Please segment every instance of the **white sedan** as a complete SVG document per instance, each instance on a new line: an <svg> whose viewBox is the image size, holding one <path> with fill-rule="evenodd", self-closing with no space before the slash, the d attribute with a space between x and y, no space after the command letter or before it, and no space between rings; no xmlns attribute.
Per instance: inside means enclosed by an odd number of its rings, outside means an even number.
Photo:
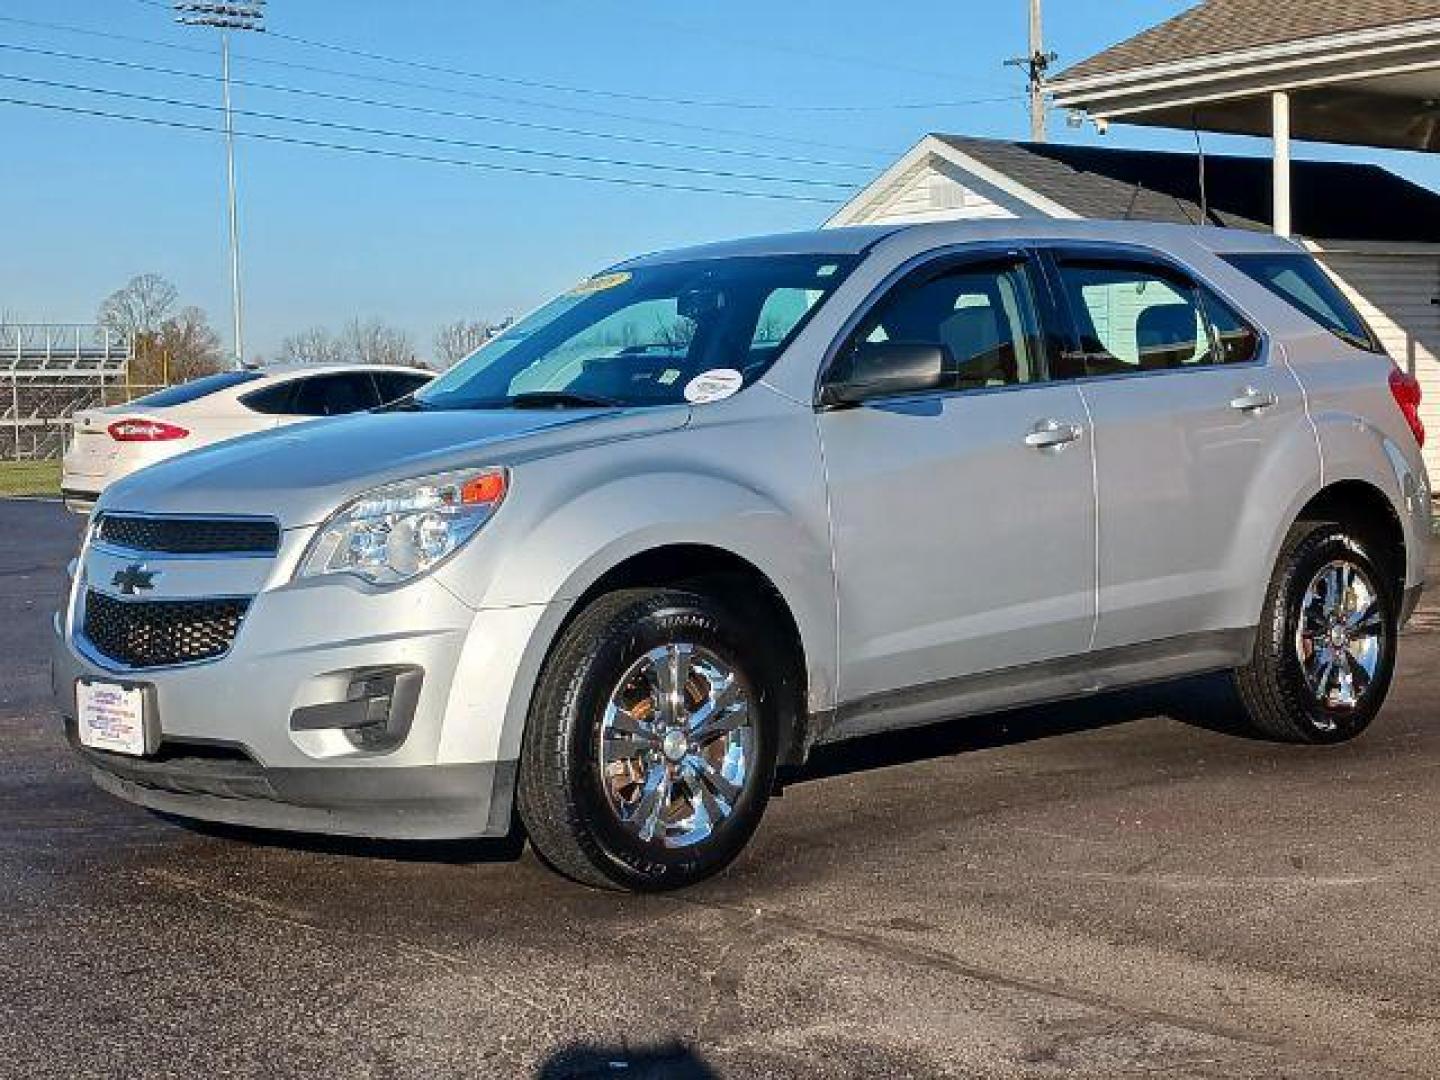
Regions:
<svg viewBox="0 0 1440 1080"><path fill-rule="evenodd" d="M308 419L362 411L401 399L434 379L434 373L416 368L370 365L287 365L227 371L173 386L122 405L77 412L73 419L73 434L63 460L62 494L69 509L87 513L106 485L141 468L205 445Z"/></svg>

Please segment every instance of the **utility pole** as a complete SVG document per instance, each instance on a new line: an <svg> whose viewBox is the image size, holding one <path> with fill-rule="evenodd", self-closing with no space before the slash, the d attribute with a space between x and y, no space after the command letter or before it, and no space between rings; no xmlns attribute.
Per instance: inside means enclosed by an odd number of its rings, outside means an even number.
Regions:
<svg viewBox="0 0 1440 1080"><path fill-rule="evenodd" d="M1004 62L1009 66L1023 69L1027 76L1032 142L1047 142L1047 120L1045 96L1046 77L1050 67L1058 58L1058 53L1046 51L1044 44L1042 0L1029 0L1029 54L1024 57L1013 58Z"/></svg>
<svg viewBox="0 0 1440 1080"><path fill-rule="evenodd" d="M220 30L221 46L224 124L227 163L227 199L231 272L234 360L237 367L244 363L243 315L239 221L230 72L230 36L233 31L264 32L265 0L254 0L219 3L174 1L176 21L183 25L210 27Z"/></svg>

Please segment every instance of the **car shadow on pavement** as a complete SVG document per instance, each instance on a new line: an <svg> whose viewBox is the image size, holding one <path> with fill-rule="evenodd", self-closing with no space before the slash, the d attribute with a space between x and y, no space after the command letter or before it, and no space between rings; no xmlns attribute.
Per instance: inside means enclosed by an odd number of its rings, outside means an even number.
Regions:
<svg viewBox="0 0 1440 1080"><path fill-rule="evenodd" d="M193 833L226 841L295 851L407 862L465 865L495 862L514 862L522 857L525 837L518 830L503 838L435 841L398 841L265 830L159 814L162 818Z"/></svg>
<svg viewBox="0 0 1440 1080"><path fill-rule="evenodd" d="M1156 717L1168 718L1187 725L1234 736L1246 737L1234 691L1227 676L1210 674L1098 695L1092 698L944 721L916 728L874 735L816 748L805 766L784 778L786 783L795 784L1074 734Z"/></svg>
<svg viewBox="0 0 1440 1080"><path fill-rule="evenodd" d="M691 1049L679 1044L640 1050L580 1044L573 1044L560 1049L539 1066L534 1075L537 1080L588 1080L601 1077L623 1077L629 1080L718 1080L719 1074Z"/></svg>

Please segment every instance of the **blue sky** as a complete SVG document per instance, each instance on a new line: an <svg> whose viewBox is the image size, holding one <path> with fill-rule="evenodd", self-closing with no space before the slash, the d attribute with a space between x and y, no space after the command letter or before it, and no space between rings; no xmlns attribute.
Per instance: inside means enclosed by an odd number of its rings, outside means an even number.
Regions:
<svg viewBox="0 0 1440 1080"><path fill-rule="evenodd" d="M523 167L786 194L786 200L613 185L359 155L246 139L239 143L249 351L268 354L287 333L356 316L381 318L408 330L425 352L438 325L460 317L493 318L525 310L594 269L638 251L748 233L809 227L828 216L828 205L794 198L841 200L929 130L1017 138L1027 133L1019 75L1001 61L1025 50L1025 0L909 0L886 6L867 0L733 0L711 4L633 0L453 1L269 0L271 34L236 40L235 76L240 80L634 138L751 151L755 157L647 145L237 86L237 109L526 150L782 178L790 183L631 167L393 138L242 116L237 127L275 135ZM223 149L218 135L0 104L0 207L9 255L0 265L0 310L27 320L84 321L107 293L141 270L163 273L228 336L228 268L223 203ZM118 92L215 104L219 44L209 31L175 27L159 0L7 0L0 16L1 96L213 126L215 112L114 96ZM1183 0L1067 0L1049 5L1047 34L1065 66L1187 6ZM1367 157L1440 187L1440 163L1433 157L1306 147L1305 156ZM1116 127L1109 145L1187 147L1190 137ZM469 73L463 75L316 48L293 37ZM193 73L193 78L38 54L35 49ZM1211 137L1209 149L1264 152L1264 143ZM1061 140L1096 140L1055 119L1051 134ZM21 79L107 90L100 95Z"/></svg>

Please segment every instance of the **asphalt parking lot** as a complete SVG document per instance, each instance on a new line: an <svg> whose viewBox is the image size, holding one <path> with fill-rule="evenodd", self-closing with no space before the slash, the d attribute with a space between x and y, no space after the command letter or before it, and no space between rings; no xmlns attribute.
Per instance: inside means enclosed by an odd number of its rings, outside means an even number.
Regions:
<svg viewBox="0 0 1440 1080"><path fill-rule="evenodd" d="M1223 733L1224 689L1212 680L890 737L827 753L773 805L753 848L723 877L684 895L638 898L585 891L552 876L530 856L487 845L387 847L190 830L103 797L69 756L48 703L47 627L79 526L54 503L0 501L0 1077L465 1077L556 1076L1363 1077L1440 1075L1440 671L1440 600L1427 599L1403 644L1396 693L1371 734L1354 746L1324 751L1271 746Z"/></svg>

